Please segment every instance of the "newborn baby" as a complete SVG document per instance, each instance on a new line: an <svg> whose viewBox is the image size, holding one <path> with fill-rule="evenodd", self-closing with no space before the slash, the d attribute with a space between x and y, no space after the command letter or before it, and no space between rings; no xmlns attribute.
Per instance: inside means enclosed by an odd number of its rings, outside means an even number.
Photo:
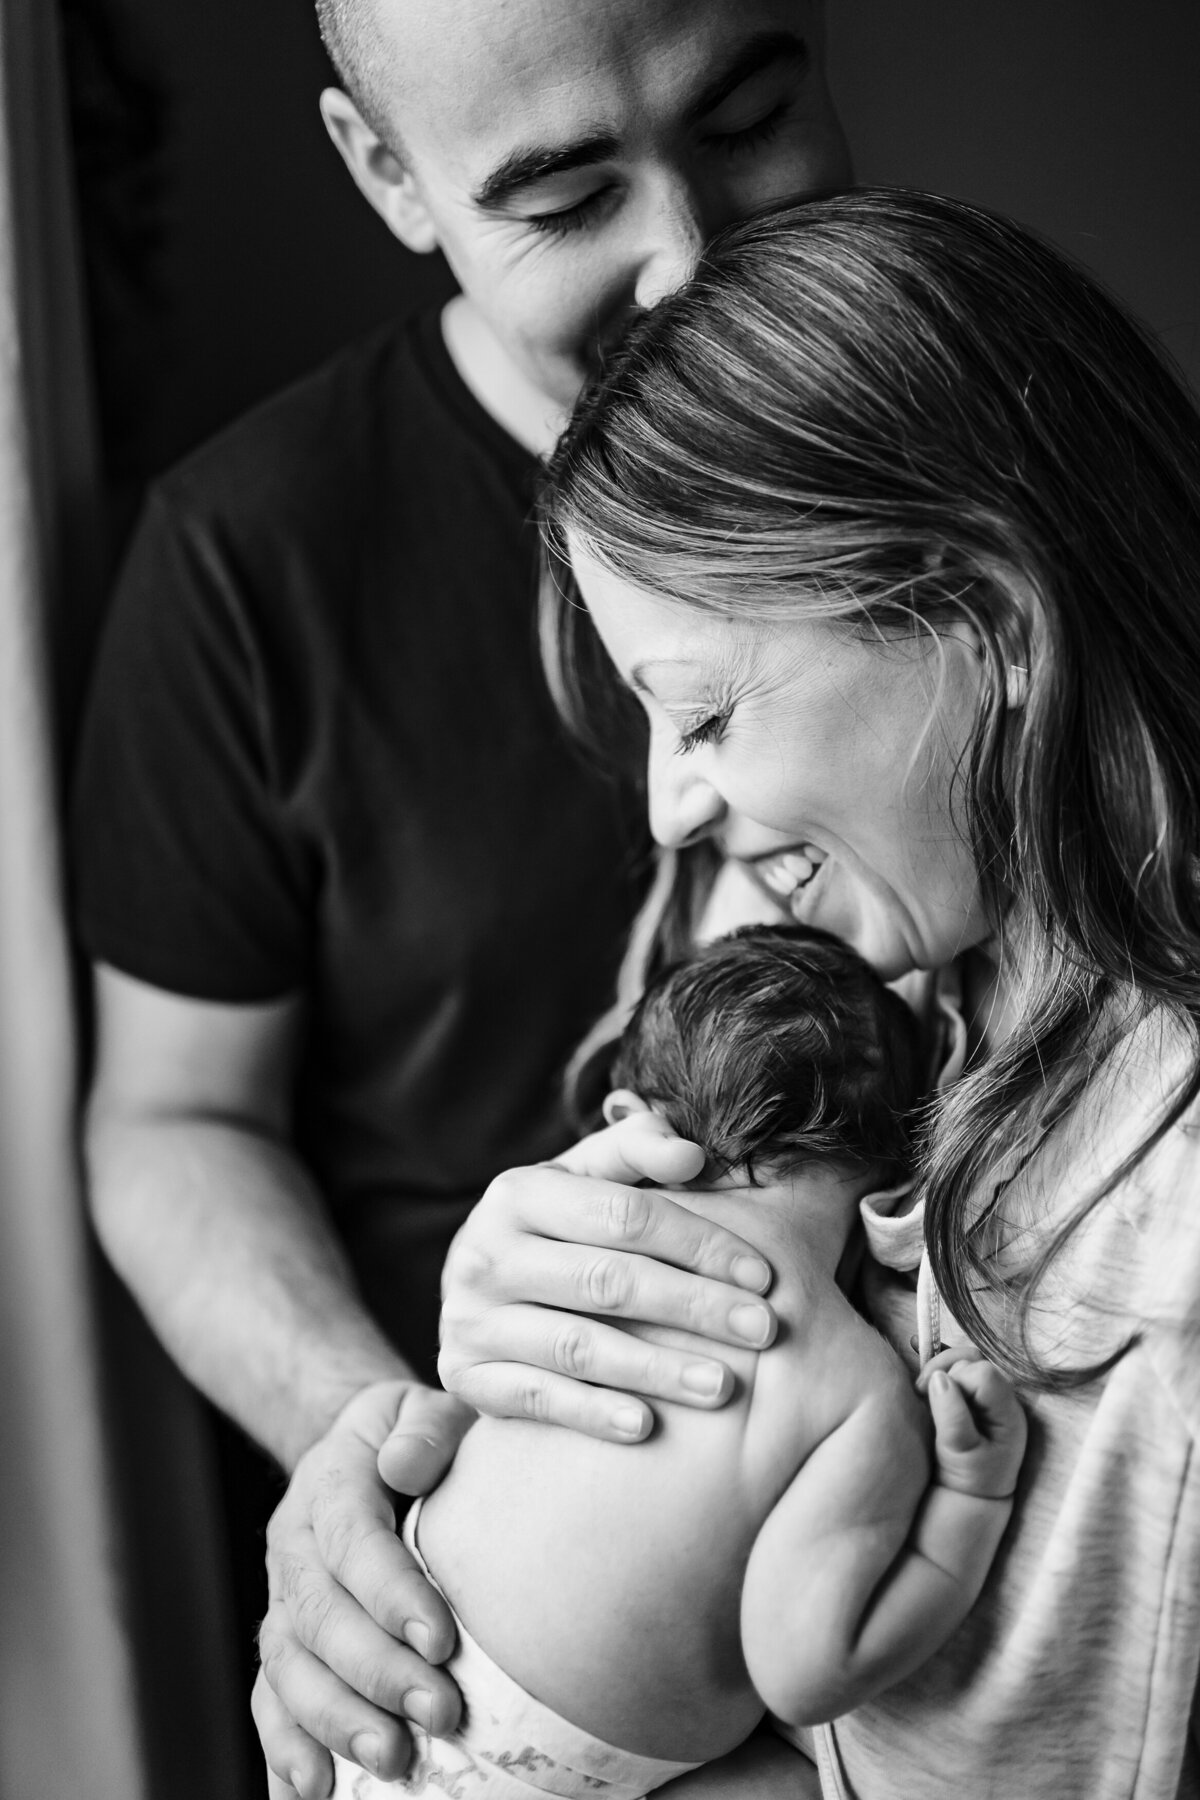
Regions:
<svg viewBox="0 0 1200 1800"><path fill-rule="evenodd" d="M447 1666L465 1696L464 1722L451 1738L433 1741L418 1730L407 1778L391 1785L339 1762L337 1797L436 1793L491 1800L584 1796L631 1800L738 1745L768 1710L792 1726L829 1720L911 1672L948 1638L976 1599L1007 1522L1025 1439L1024 1416L1005 1378L981 1359L941 1357L924 1405L895 1355L837 1284L864 1195L903 1178L910 1117L923 1085L915 1019L852 950L820 932L753 926L707 946L651 984L623 1034L605 1114L610 1124L649 1107L706 1152L706 1166L680 1202L749 1240L774 1268L778 1339L763 1352L721 1349L736 1378L734 1397L716 1413L659 1403L657 1430L646 1443L623 1447L525 1420L482 1419L470 1430L444 1483L407 1517L404 1536L458 1616L459 1645ZM712 1350L686 1333L624 1325L642 1339ZM592 1153L587 1140L561 1160L587 1174Z"/></svg>

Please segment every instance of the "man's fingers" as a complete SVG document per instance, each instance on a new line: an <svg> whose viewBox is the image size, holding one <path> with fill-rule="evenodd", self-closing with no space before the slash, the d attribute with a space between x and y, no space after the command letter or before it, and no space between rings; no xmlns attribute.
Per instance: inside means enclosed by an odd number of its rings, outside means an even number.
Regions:
<svg viewBox="0 0 1200 1800"><path fill-rule="evenodd" d="M251 1708L268 1768L268 1800L326 1800L333 1787L334 1775L332 1759L328 1751L293 1721L260 1669L251 1698Z"/></svg>
<svg viewBox="0 0 1200 1800"><path fill-rule="evenodd" d="M408 1766L411 1745L408 1732L401 1720L369 1704L308 1652L297 1646L283 1664L270 1668L264 1663L264 1678L275 1691L282 1708L294 1720L300 1720L314 1739L386 1780L398 1780Z"/></svg>
<svg viewBox="0 0 1200 1800"><path fill-rule="evenodd" d="M455 1638L452 1615L395 1534L395 1503L377 1468L378 1453L399 1421L406 1419L447 1461L469 1412L445 1394L410 1400L414 1384L389 1380L364 1390L346 1406L329 1432L304 1455L267 1530L267 1556L270 1602L259 1633L262 1669L254 1713L280 1800L289 1787L304 1800L324 1800L334 1776L325 1746L389 1782L401 1776L410 1757L406 1717L434 1736L453 1731L461 1715L461 1697L451 1677L425 1659L448 1656Z"/></svg>
<svg viewBox="0 0 1200 1800"><path fill-rule="evenodd" d="M294 1524L291 1507L285 1502L269 1526L270 1560L300 1638L322 1656L325 1638L352 1613L343 1603L348 1594L390 1637L403 1641L433 1663L450 1655L455 1639L453 1620L443 1599L425 1578L395 1532L395 1509L382 1483L381 1463L390 1474L402 1473L415 1441L428 1469L445 1470L472 1412L451 1396L413 1386L383 1416L395 1420L393 1436L377 1451L378 1424L343 1434L328 1449L328 1463L310 1486L308 1527ZM390 1705L387 1695L374 1693L381 1704ZM343 1666L339 1671L353 1682L353 1675Z"/></svg>
<svg viewBox="0 0 1200 1800"><path fill-rule="evenodd" d="M706 1159L705 1152L699 1145L676 1136L672 1133L639 1128L635 1121L630 1121L630 1137L623 1147L632 1174L610 1176L609 1179L625 1182L647 1179L664 1186L681 1185L698 1177L703 1169Z"/></svg>
<svg viewBox="0 0 1200 1800"><path fill-rule="evenodd" d="M774 1337L776 1318L765 1300L718 1281L696 1276L641 1254L567 1243L541 1242L536 1255L520 1256L522 1298L533 1304L678 1328L715 1341L763 1349Z"/></svg>
<svg viewBox="0 0 1200 1800"><path fill-rule="evenodd" d="M657 1191L598 1181L540 1165L499 1176L459 1233L445 1265L440 1372L444 1385L480 1411L547 1419L614 1441L634 1441L650 1429L650 1411L630 1391L697 1404L720 1404L731 1389L718 1357L680 1350L664 1355L603 1324L604 1316L683 1330L708 1342L760 1349L772 1342L778 1322L762 1295L769 1289L772 1270L753 1247ZM616 1393L586 1393L584 1383Z"/></svg>
<svg viewBox="0 0 1200 1800"><path fill-rule="evenodd" d="M630 1398L635 1394L700 1407L717 1407L727 1400L734 1386L731 1371L717 1358L658 1344L581 1314L556 1312L543 1306L513 1304L494 1320L496 1330L504 1329L503 1364L479 1363L461 1369L454 1382L472 1404L496 1416L498 1402L503 1415L544 1418L617 1441L640 1437L649 1426L649 1410ZM541 1377L567 1377L569 1383L597 1384L576 1397ZM569 1420L561 1416L564 1405L570 1414Z"/></svg>
<svg viewBox="0 0 1200 1800"><path fill-rule="evenodd" d="M446 1602L426 1578L393 1529L351 1519L343 1502L337 1510L314 1508L313 1529L321 1560L337 1585L330 1590L334 1606L342 1589L391 1637L412 1647L426 1662L443 1662L455 1646L455 1625Z"/></svg>
<svg viewBox="0 0 1200 1800"><path fill-rule="evenodd" d="M568 1244L628 1250L757 1293L766 1292L772 1273L760 1254L746 1241L677 1204L666 1193L574 1176L552 1167L535 1167L506 1172L494 1181L451 1250L452 1263L463 1263L461 1274L473 1287L472 1272L485 1276L492 1262L489 1238L478 1222L495 1214L503 1228L498 1237L505 1253L511 1250L513 1231L538 1239L554 1239Z"/></svg>
<svg viewBox="0 0 1200 1800"><path fill-rule="evenodd" d="M280 1557L273 1573L272 1599L260 1631L260 1654L265 1675L294 1720L322 1742L337 1747L321 1728L321 1720L312 1715L307 1686L298 1694L288 1688L295 1680L293 1664L311 1660L336 1680L330 1694L350 1691L388 1714L408 1714L436 1735L454 1728L461 1709L459 1692L450 1677L373 1618L318 1562L315 1544L313 1558ZM402 1598L394 1603L396 1622L420 1643L419 1624L426 1623L432 1640L440 1620L446 1617L444 1605L403 1551Z"/></svg>
<svg viewBox="0 0 1200 1800"><path fill-rule="evenodd" d="M476 1416L472 1409L453 1396L431 1388L412 1386L405 1395L393 1428L378 1453L377 1467L381 1477L393 1491L413 1496L428 1493L445 1474L464 1435Z"/></svg>
<svg viewBox="0 0 1200 1800"><path fill-rule="evenodd" d="M522 1238L514 1241L506 1274L514 1299L509 1303L553 1308L557 1311L650 1322L687 1331L701 1338L760 1349L773 1340L777 1321L768 1303L758 1295L654 1261L650 1256L586 1244ZM450 1289L444 1311L445 1336L458 1347L456 1293ZM486 1323L489 1332L509 1330L508 1307L489 1312ZM467 1354L470 1358L470 1328L478 1315L467 1312L464 1319ZM506 1344L488 1342L490 1354L510 1355ZM606 1380L608 1374L595 1371L592 1378Z"/></svg>
<svg viewBox="0 0 1200 1800"><path fill-rule="evenodd" d="M494 1417L519 1417L562 1426L592 1437L614 1442L633 1443L647 1436L654 1422L650 1407L636 1397L600 1389L521 1363L488 1362L474 1365L462 1377L480 1411Z"/></svg>
<svg viewBox="0 0 1200 1800"><path fill-rule="evenodd" d="M290 1720L314 1739L389 1780L397 1779L407 1765L409 1740L404 1721L408 1718L433 1735L446 1735L458 1724L462 1703L453 1682L440 1670L427 1665L415 1652L392 1642L357 1609L326 1632L314 1653L295 1637L281 1603L272 1603L259 1633L263 1676Z"/></svg>
<svg viewBox="0 0 1200 1800"><path fill-rule="evenodd" d="M706 1157L700 1146L678 1137L662 1119L650 1112L639 1112L582 1140L549 1166L605 1182L632 1184L648 1179L664 1185L680 1185L699 1176Z"/></svg>

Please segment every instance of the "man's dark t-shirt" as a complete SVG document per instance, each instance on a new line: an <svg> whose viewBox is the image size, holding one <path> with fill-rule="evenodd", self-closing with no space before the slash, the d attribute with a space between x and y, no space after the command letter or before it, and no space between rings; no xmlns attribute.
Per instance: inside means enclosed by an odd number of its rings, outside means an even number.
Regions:
<svg viewBox="0 0 1200 1800"><path fill-rule="evenodd" d="M89 955L170 992L219 1002L259 1002L300 991L307 996L306 1054L297 1097L296 1136L361 1262L374 1263L379 1242L435 1236L439 1251L467 1204L499 1169L553 1153L567 1140L558 1077L574 1043L607 1002L644 869L646 840L637 802L571 747L545 689L535 641L536 535L530 516L535 466L461 384L433 315L376 334L255 413L177 468L153 490L114 601L85 724L73 806L74 875L80 936Z"/></svg>

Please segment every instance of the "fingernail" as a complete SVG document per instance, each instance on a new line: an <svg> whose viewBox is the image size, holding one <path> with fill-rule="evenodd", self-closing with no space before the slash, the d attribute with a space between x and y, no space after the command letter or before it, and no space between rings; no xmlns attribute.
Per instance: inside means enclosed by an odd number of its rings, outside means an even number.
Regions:
<svg viewBox="0 0 1200 1800"><path fill-rule="evenodd" d="M402 1702L404 1714L427 1732L431 1730L432 1718L432 1696L428 1690L414 1689L405 1694Z"/></svg>
<svg viewBox="0 0 1200 1800"><path fill-rule="evenodd" d="M403 1634L405 1640L423 1659L428 1660L430 1644L430 1632L428 1626L421 1621L410 1620L405 1623Z"/></svg>
<svg viewBox="0 0 1200 1800"><path fill-rule="evenodd" d="M631 1405L617 1408L611 1416L612 1428L622 1435L632 1438L640 1438L645 1432L645 1412L643 1408Z"/></svg>
<svg viewBox="0 0 1200 1800"><path fill-rule="evenodd" d="M377 1773L381 1755L380 1741L376 1734L367 1732L360 1732L351 1739L349 1748L353 1759L372 1773Z"/></svg>
<svg viewBox="0 0 1200 1800"><path fill-rule="evenodd" d="M771 1280L771 1271L769 1265L757 1257L741 1256L734 1261L731 1273L736 1284L756 1292L765 1292Z"/></svg>
<svg viewBox="0 0 1200 1800"><path fill-rule="evenodd" d="M944 1392L950 1385L948 1376L941 1370L936 1370L930 1377L929 1386L930 1392Z"/></svg>
<svg viewBox="0 0 1200 1800"><path fill-rule="evenodd" d="M719 1365L704 1363L698 1363L684 1367L680 1377L681 1386L689 1392L702 1397L714 1397L721 1391L725 1378L725 1370Z"/></svg>
<svg viewBox="0 0 1200 1800"><path fill-rule="evenodd" d="M734 1307L729 1314L729 1327L734 1334L751 1345L760 1346L767 1344L771 1330L771 1316L766 1308L746 1303Z"/></svg>

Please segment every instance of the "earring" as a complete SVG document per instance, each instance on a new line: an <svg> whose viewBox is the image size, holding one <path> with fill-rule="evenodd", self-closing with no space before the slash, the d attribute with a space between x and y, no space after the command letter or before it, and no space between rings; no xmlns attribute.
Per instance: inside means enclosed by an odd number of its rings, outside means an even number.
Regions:
<svg viewBox="0 0 1200 1800"><path fill-rule="evenodd" d="M1029 681L1029 670L1026 665L1010 664L1006 676L1006 700L1009 710L1018 710L1023 706L1027 698Z"/></svg>

